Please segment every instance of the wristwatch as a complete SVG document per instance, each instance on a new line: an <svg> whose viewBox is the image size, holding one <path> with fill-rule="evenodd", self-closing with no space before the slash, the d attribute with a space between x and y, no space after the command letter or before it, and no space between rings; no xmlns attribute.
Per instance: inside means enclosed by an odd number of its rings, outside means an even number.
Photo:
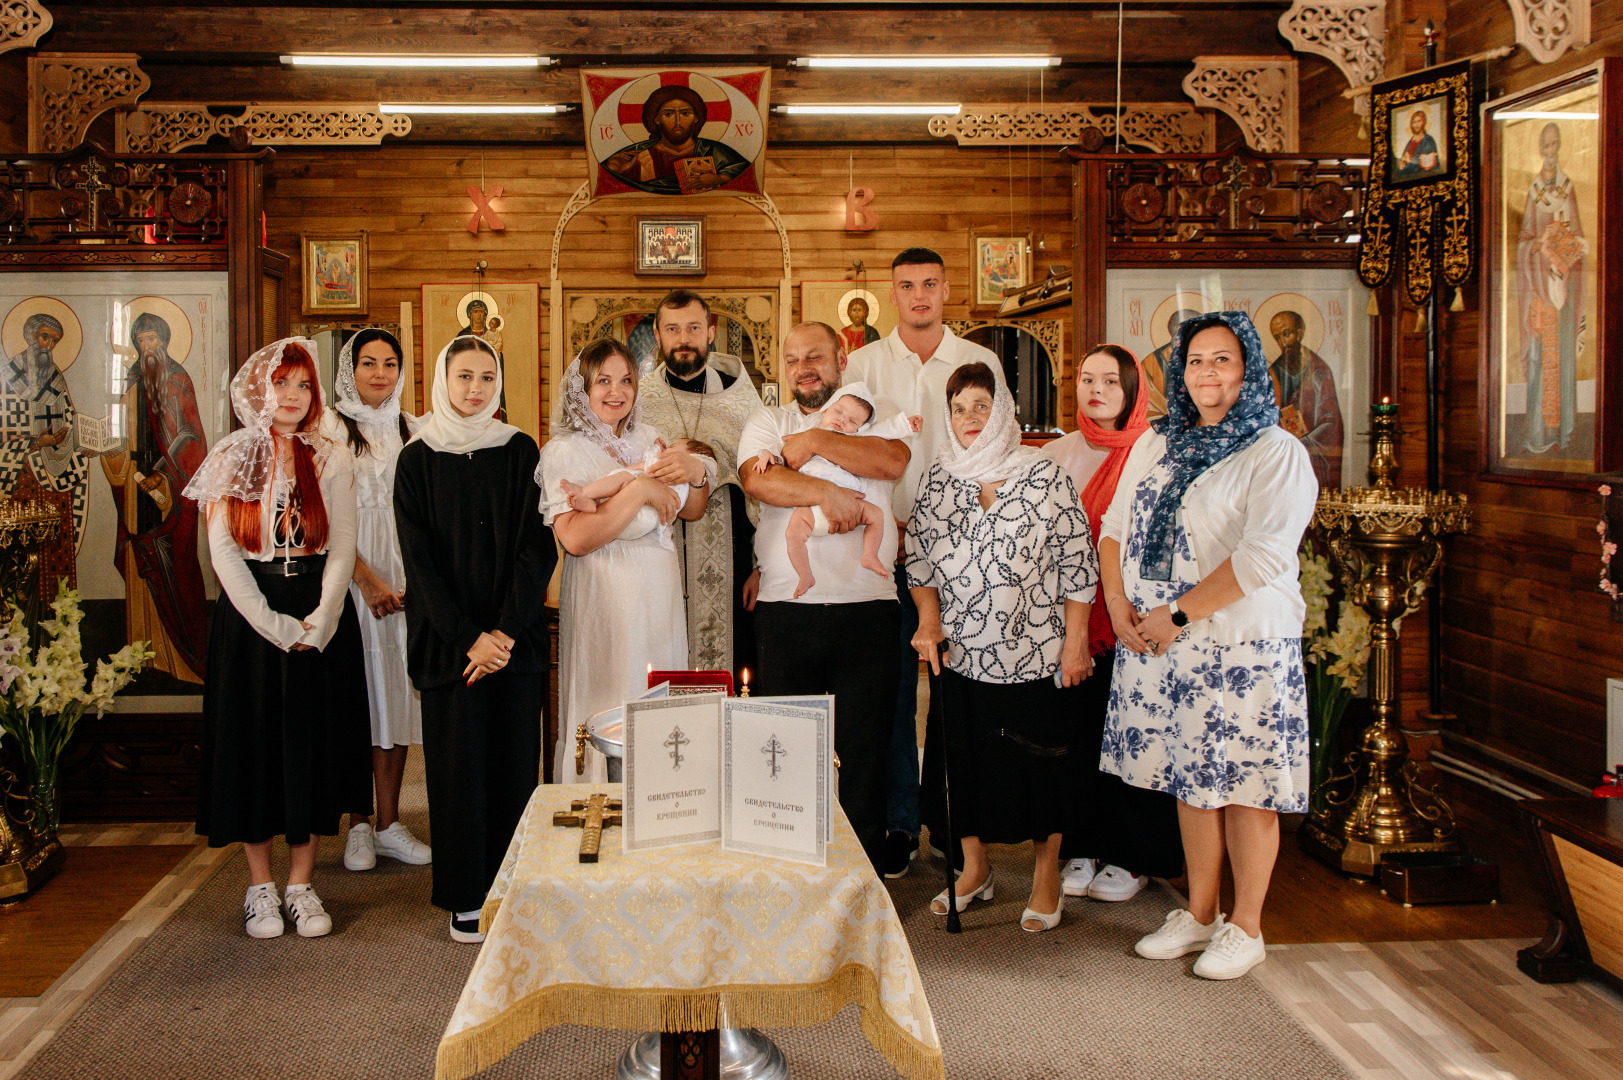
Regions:
<svg viewBox="0 0 1623 1080"><path fill-rule="evenodd" d="M1186 627L1190 620L1189 615L1178 607L1176 600L1172 600L1168 605L1171 618L1173 625L1180 628Z"/></svg>

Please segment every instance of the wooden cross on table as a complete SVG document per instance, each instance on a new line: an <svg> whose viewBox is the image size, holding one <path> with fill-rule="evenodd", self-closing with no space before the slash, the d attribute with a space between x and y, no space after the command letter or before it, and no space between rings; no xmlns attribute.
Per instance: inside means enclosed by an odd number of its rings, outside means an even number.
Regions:
<svg viewBox="0 0 1623 1080"><path fill-rule="evenodd" d="M584 829L580 847L579 863L597 863L602 830L606 826L617 826L622 824L623 802L619 799L610 799L605 793L594 793L586 800L572 800L570 810L554 812L553 821L554 826L577 827Z"/></svg>

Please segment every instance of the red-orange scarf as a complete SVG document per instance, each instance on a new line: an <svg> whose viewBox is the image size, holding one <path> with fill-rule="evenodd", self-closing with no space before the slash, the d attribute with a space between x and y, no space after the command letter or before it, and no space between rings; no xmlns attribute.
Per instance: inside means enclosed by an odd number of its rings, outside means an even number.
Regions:
<svg viewBox="0 0 1623 1080"><path fill-rule="evenodd" d="M1084 413L1078 400L1077 424L1082 437L1093 446L1110 449L1109 455L1089 480L1080 497L1096 543L1099 539L1102 518L1113 498L1132 446L1149 427L1147 416L1149 389L1141 362L1135 357L1134 361L1139 379L1136 401L1124 427L1119 430L1103 428ZM1089 621L1089 651L1092 656L1115 647L1116 639L1110 620L1107 601L1101 583Z"/></svg>

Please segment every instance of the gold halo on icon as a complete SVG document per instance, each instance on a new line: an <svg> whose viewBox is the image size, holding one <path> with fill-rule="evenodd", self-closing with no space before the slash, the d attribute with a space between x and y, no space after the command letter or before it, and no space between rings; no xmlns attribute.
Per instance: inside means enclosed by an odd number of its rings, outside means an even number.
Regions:
<svg viewBox="0 0 1623 1080"><path fill-rule="evenodd" d="M167 349L168 357L183 365L189 356L193 341L193 328L190 320L179 305L165 297L148 295L139 297L124 305L120 313L116 330L115 351L133 362L137 357L131 338L131 329L140 315L150 313L164 320L170 328L171 337Z"/></svg>
<svg viewBox="0 0 1623 1080"><path fill-rule="evenodd" d="M1324 342L1325 324L1324 316L1315 302L1300 294L1292 293L1280 293L1270 297L1257 308L1252 319L1262 341L1265 354L1270 362L1278 358L1281 350L1270 332L1270 321L1282 311L1293 311L1300 315L1306 324L1302 344L1316 353L1321 351Z"/></svg>
<svg viewBox="0 0 1623 1080"><path fill-rule="evenodd" d="M468 310L471 303L475 300L483 301L487 309L487 327L489 319L500 315L500 308L495 298L485 291L471 291L463 296L457 303L457 309L460 320L459 328L471 325Z"/></svg>
<svg viewBox="0 0 1623 1080"><path fill-rule="evenodd" d="M63 337L53 351L53 360L58 371L66 371L78 357L83 345L83 330L78 317L66 303L54 297L34 296L21 301L14 306L0 325L0 346L6 358L17 356L28 344L24 336L24 325L29 318L38 313L55 317L63 326Z"/></svg>
<svg viewBox="0 0 1623 1080"><path fill-rule="evenodd" d="M854 288L841 296L837 303L837 312L841 327L849 327L851 323L847 311L850 301L856 298L863 298L869 307L869 320L867 325L873 326L879 310L879 301L874 293L864 288Z"/></svg>
<svg viewBox="0 0 1623 1080"><path fill-rule="evenodd" d="M1202 293L1191 291L1179 291L1164 299L1156 308L1150 318L1147 329L1152 345L1152 349L1158 349L1168 344L1172 340L1165 325L1170 317L1177 310L1192 310L1203 313L1214 310L1215 306L1211 300Z"/></svg>

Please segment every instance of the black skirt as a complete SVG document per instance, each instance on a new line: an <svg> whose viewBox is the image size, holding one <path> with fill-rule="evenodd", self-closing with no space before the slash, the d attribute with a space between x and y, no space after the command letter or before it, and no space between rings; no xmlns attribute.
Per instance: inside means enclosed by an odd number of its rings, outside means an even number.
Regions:
<svg viewBox="0 0 1623 1080"><path fill-rule="evenodd" d="M1090 721L1090 730L1097 730L1089 764L1093 772L1094 804L1090 814L1089 842L1066 856L1098 859L1100 868L1111 863L1138 874L1169 878L1182 874L1185 865L1175 797L1169 793L1131 786L1116 776L1098 770L1103 728L1108 709L1114 660L1113 651L1095 657L1094 674L1078 686L1078 704L1085 715L1098 718L1096 724Z"/></svg>
<svg viewBox="0 0 1623 1080"><path fill-rule="evenodd" d="M236 842L258 843L283 834L289 844L302 844L316 835L337 835L344 813L371 813L370 723L362 646L355 608L347 595L338 628L324 650L284 651L258 634L222 592L215 609L209 645L209 663L204 689L201 775L196 830L213 848ZM250 561L261 592L273 611L302 619L318 606L321 590L321 567L290 577L263 572Z"/></svg>
<svg viewBox="0 0 1623 1080"><path fill-rule="evenodd" d="M987 844L1046 840L1053 833L1063 833L1062 850L1088 844L1081 832L1088 827L1103 729L1103 716L1082 715L1079 687L1060 689L1051 677L1023 683L997 684L973 680L946 668L932 690L941 694L941 705L932 704L927 730L923 778L923 817L934 838L944 836L945 820L941 766L941 723L945 724L953 837L975 836Z"/></svg>

